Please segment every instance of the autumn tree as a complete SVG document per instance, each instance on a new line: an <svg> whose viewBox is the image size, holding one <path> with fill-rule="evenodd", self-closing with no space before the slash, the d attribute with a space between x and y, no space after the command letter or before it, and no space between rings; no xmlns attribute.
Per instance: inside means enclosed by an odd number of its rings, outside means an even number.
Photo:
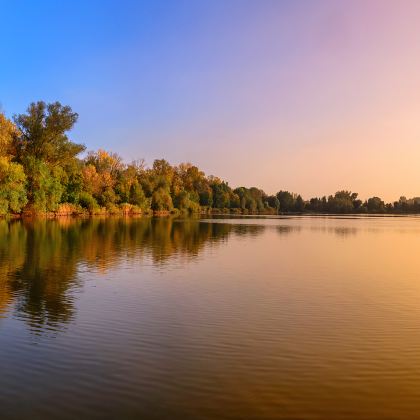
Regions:
<svg viewBox="0 0 420 420"><path fill-rule="evenodd" d="M0 113L0 156L10 156L13 151L13 142L18 135L18 131L17 127L13 123L13 122L6 118L4 114Z"/></svg>

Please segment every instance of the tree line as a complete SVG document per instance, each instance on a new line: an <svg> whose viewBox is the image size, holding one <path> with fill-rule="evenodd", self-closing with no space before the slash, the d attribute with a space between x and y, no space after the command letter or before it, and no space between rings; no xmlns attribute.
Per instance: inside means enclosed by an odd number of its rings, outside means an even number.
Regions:
<svg viewBox="0 0 420 420"><path fill-rule="evenodd" d="M207 176L197 167L187 162L173 166L163 159L154 160L152 167L147 167L143 159L126 164L118 154L102 150L87 152L84 157L80 157L86 147L69 139L68 134L77 122L78 116L69 106L63 106L58 102L48 103L40 101L30 104L25 113L14 116L12 120L0 113L0 215L41 214L127 214L146 213L165 214L169 212L208 213L227 212L239 214L317 213L420 213L420 198L407 199L403 197L393 203L386 203L378 197L372 197L365 201L360 200L357 193L349 191L340 191L330 196L304 200L301 195L281 190L276 195L268 195L262 189L241 187L233 189L226 182L215 176Z"/></svg>

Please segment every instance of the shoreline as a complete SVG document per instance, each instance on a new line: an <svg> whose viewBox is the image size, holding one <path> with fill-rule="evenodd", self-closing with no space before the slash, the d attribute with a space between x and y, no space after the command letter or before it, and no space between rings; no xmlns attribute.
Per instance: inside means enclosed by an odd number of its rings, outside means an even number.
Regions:
<svg viewBox="0 0 420 420"><path fill-rule="evenodd" d="M420 217L420 213L312 213L308 212L298 213L287 212L275 214L267 212L244 213L221 211L217 208L212 211L190 212L180 211L150 211L142 213L140 212L107 212L109 211L91 213L87 212L47 212L43 213L29 212L24 212L20 214L9 214L0 216L0 219L13 220L50 219L64 219L68 218L79 219L110 218L114 217L135 218L146 218L189 217L193 218L208 217L221 217L254 218L273 218L275 219L299 217L332 218L376 218L399 217Z"/></svg>

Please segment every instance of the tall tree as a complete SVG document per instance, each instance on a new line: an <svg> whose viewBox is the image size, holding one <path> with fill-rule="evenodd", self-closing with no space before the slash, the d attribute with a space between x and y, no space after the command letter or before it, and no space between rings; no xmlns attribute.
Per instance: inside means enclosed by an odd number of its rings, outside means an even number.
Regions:
<svg viewBox="0 0 420 420"><path fill-rule="evenodd" d="M25 158L30 156L37 160L44 162L51 167L65 164L85 149L84 145L74 143L68 138L66 133L72 129L78 118L78 114L73 112L69 106L64 106L57 102L46 104L43 100L35 103L31 103L27 110L26 114L19 114L14 117L14 121L19 131L19 135L15 137L15 147L18 160L23 162Z"/></svg>

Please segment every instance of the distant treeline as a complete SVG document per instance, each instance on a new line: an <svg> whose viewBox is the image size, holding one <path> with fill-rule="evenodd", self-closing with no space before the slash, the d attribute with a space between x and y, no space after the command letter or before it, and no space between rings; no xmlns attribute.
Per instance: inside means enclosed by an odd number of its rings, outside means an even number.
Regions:
<svg viewBox="0 0 420 420"><path fill-rule="evenodd" d="M151 168L147 168L143 160L126 163L116 154L104 151L88 152L83 159L78 156L85 151L85 146L71 141L67 135L77 121L78 115L68 106L63 106L57 102L48 104L41 101L29 105L26 113L14 116L13 122L0 113L0 215L41 214L124 214L146 213L165 214L169 212L211 213L226 212L241 214L264 214L291 213L420 213L420 198L408 199L401 197L399 201L386 204L377 196L364 201L358 199L358 195L349 191L340 191L331 196L306 200L299 195L284 190L270 196L257 187L232 189L227 182L213 176L207 176L194 165L183 163L177 166L170 165L166 160L155 160Z"/></svg>

